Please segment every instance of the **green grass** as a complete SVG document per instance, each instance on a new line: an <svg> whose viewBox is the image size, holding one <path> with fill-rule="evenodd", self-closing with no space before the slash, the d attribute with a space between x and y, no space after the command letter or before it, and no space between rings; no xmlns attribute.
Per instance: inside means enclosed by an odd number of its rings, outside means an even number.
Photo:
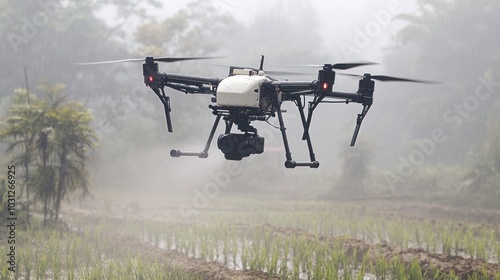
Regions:
<svg viewBox="0 0 500 280"><path fill-rule="evenodd" d="M204 279L203 275L185 271L180 267L158 262L151 258L134 255L124 247L114 245L104 236L99 228L89 229L82 233L77 233L62 231L58 228L48 228L36 227L25 231L20 229L17 233L16 246L17 265L16 274L8 271L7 263L2 261L0 265L0 279L16 279L20 278L29 279L135 279ZM7 248L4 242L0 247L0 251L5 252Z"/></svg>

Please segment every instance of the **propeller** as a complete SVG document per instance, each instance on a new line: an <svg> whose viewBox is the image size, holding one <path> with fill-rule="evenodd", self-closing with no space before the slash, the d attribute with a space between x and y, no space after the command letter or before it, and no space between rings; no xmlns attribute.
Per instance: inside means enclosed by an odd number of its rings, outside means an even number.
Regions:
<svg viewBox="0 0 500 280"><path fill-rule="evenodd" d="M346 70L357 67L371 65L377 65L378 63L367 61L363 62L345 63L328 64L318 65L320 64L304 65L297 65L287 66L290 67L306 67L310 68L327 67L331 67L332 69L341 70Z"/></svg>
<svg viewBox="0 0 500 280"><path fill-rule="evenodd" d="M284 71L268 70L264 70L265 73L271 75L306 75L306 73L296 72Z"/></svg>
<svg viewBox="0 0 500 280"><path fill-rule="evenodd" d="M339 75L349 76L353 77L362 78L367 76L368 75L371 79L384 82L410 82L414 83L433 84L438 84L439 82L434 81L420 80L404 78L390 76L382 75L374 75L367 74L363 75L352 74L344 73L339 73Z"/></svg>
<svg viewBox="0 0 500 280"><path fill-rule="evenodd" d="M262 70L265 74L274 75L307 75L307 73L295 72L290 71L270 70ZM229 65L213 64L213 66L228 68L243 69L248 69L254 71L260 71L260 70L254 67L239 66Z"/></svg>
<svg viewBox="0 0 500 280"><path fill-rule="evenodd" d="M153 59L154 61L170 63L174 62L192 60L196 60L213 59L224 58L222 57L161 57L159 58L155 58ZM105 61L95 62L77 63L74 64L78 65L91 65L112 64L116 63L137 62L145 62L145 59L123 59L121 60L117 60Z"/></svg>

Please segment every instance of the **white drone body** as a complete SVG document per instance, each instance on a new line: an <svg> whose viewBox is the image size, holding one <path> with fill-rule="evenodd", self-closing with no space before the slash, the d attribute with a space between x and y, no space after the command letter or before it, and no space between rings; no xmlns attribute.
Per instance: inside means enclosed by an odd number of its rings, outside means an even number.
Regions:
<svg viewBox="0 0 500 280"><path fill-rule="evenodd" d="M270 79L264 76L263 77L263 72L259 71L244 69L235 69L232 76L227 77L220 82L217 88L216 95L216 101L218 106L236 107L259 108L266 109L268 105L268 101L261 98L261 87L264 82Z"/></svg>

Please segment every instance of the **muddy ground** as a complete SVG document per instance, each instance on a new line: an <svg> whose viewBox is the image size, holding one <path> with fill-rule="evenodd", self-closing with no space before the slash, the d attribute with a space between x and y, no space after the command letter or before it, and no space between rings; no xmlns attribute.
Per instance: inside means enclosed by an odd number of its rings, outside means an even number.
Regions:
<svg viewBox="0 0 500 280"><path fill-rule="evenodd" d="M424 271L428 271L426 276L433 275L436 269L446 273L453 271L461 279L467 279L475 273L479 275L487 271L492 279L494 274L500 272L500 265L496 263L489 263L485 261L428 252L419 248L415 249L401 250L387 243L369 244L357 239L343 239L343 246L346 251L369 252L370 258L374 260L377 256L383 256L388 260L398 258L409 264L416 259ZM399 201L379 199L373 200L351 200L347 203L361 207L369 207L388 217L396 216L419 220L438 220L459 222L467 222L474 221L484 225L500 223L500 210L470 209L455 207L451 207L407 201ZM265 272L233 270L220 263L203 261L199 259L189 257L177 252L164 250L131 236L123 235L117 235L108 239L120 246L127 246L132 250L142 255L151 256L160 261L170 263L176 266L182 267L187 271L193 272L204 275L208 279L272 279ZM134 218L142 220L148 217L157 220L186 223L171 216L173 210L168 208L163 209L159 208L152 209L142 208L143 211L132 211L136 214L127 213L126 219ZM316 238L333 243L337 237L325 236L320 236L299 229L277 227L267 224L259 225L277 235L296 235ZM214 211L246 211L251 209L208 209ZM77 213L82 214L81 210L68 210L69 215ZM234 225L244 231L249 225ZM92 216L103 214L105 213L100 211L93 211ZM113 218L125 218L124 216L119 215ZM109 218L109 211L105 216ZM145 212L149 215L140 214Z"/></svg>

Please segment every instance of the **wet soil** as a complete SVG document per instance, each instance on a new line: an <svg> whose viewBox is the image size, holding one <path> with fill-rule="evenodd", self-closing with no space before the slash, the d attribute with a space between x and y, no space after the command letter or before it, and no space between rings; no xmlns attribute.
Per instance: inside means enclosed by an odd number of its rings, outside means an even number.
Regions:
<svg viewBox="0 0 500 280"><path fill-rule="evenodd" d="M380 256L384 256L387 260L400 259L409 265L413 260L418 260L420 266L428 277L432 278L436 270L447 274L454 271L458 279L467 279L473 275L482 275L486 270L491 280L500 270L500 265L496 263L489 263L483 260L478 260L429 252L420 248L402 250L387 243L369 244L357 239L342 238L344 250L368 253L370 259L374 260ZM363 208L368 208L390 218L399 217L421 220L440 220L458 222L473 222L486 226L500 224L500 211L496 210L453 207L402 200L373 199L369 200L355 199L340 204L348 204ZM189 257L175 251L164 250L131 236L117 235L109 239L121 246L126 246L142 255L153 257L159 261L169 263L177 267L181 267L186 271L192 272L203 275L208 279L272 279L266 273L258 271L244 271L231 269L222 264L207 262L200 259ZM182 224L200 222L195 220L189 221L172 218L175 209L166 208L147 211L148 215L142 215L143 211L134 211L135 214L129 213L124 217L112 217L114 218L143 220L147 218L170 223ZM323 236L293 228L284 228L266 224L261 226L277 235L295 235L324 240L333 244L339 237ZM212 210L225 212L238 211L246 211L251 209L235 209L226 208ZM235 226L241 230L250 229L250 225L239 224ZM83 214L74 209L69 211L73 214ZM94 211L90 216L102 216ZM103 217L110 218L108 214L101 213ZM159 215L152 215L153 211ZM280 209L273 209L274 212ZM205 209L209 211L213 209Z"/></svg>
<svg viewBox="0 0 500 280"><path fill-rule="evenodd" d="M374 261L380 256L384 256L387 260L391 260L395 258L400 259L409 266L414 260L418 260L420 266L426 275L433 275L438 270L443 273L448 274L453 270L458 279L469 279L473 274L481 275L486 271L492 280L494 275L500 271L500 264L490 263L483 260L468 259L458 256L451 256L429 252L419 248L404 250L400 250L385 242L383 243L372 245L357 239L336 237L323 236L309 233L306 231L289 228L275 227L267 224L262 226L271 231L275 234L288 236L292 235L297 236L305 236L314 239L318 238L333 245L338 238L342 239L343 249L347 252L352 252L355 250L364 254L368 253L370 261Z"/></svg>

